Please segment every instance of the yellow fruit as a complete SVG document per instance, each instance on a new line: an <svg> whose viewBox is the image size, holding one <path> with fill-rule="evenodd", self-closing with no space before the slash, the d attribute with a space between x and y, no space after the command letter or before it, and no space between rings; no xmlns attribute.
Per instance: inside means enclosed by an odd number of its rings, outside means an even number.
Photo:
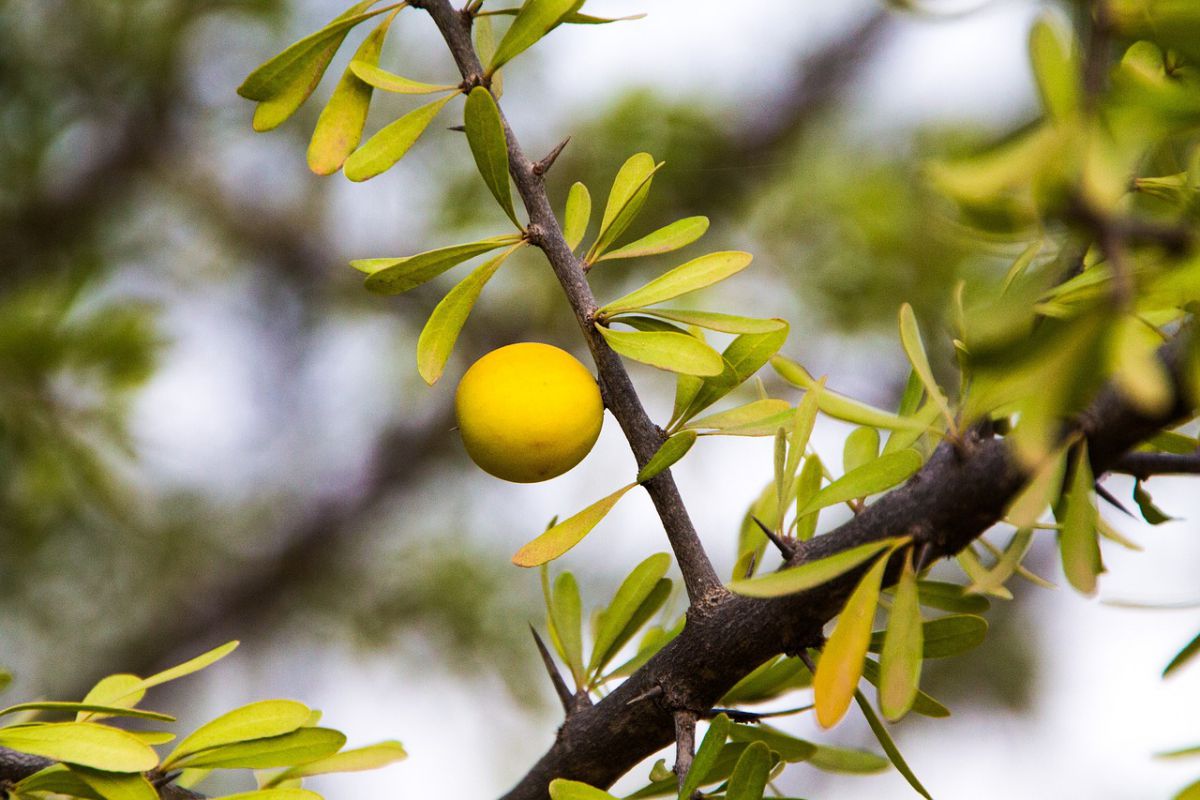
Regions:
<svg viewBox="0 0 1200 800"><path fill-rule="evenodd" d="M556 347L539 343L518 343L493 350L473 364L460 381L456 395L456 411L459 427L468 455L485 471L504 480L523 483L543 481L568 471L584 458L596 442L603 422L603 406L598 386L590 371L570 354Z"/></svg>

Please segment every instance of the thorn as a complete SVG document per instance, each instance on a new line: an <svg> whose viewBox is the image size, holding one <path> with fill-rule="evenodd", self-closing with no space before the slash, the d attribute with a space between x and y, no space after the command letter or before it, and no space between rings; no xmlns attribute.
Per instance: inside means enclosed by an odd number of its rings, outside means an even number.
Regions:
<svg viewBox="0 0 1200 800"><path fill-rule="evenodd" d="M551 167L570 141L571 137L569 136L564 139L547 155L542 159L532 165L532 170L535 175L544 175Z"/></svg>
<svg viewBox="0 0 1200 800"><path fill-rule="evenodd" d="M649 699L662 695L664 690L661 685L655 685L646 691L626 702L626 707L631 706L643 701Z"/></svg>
<svg viewBox="0 0 1200 800"><path fill-rule="evenodd" d="M1129 509L1125 507L1122 503L1105 488L1097 482L1094 486L1094 490L1098 496L1130 517L1136 518Z"/></svg>
<svg viewBox="0 0 1200 800"><path fill-rule="evenodd" d="M456 132L465 133L465 126L461 125L457 125L455 126L451 126L447 128L447 130Z"/></svg>
<svg viewBox="0 0 1200 800"><path fill-rule="evenodd" d="M182 775L182 770L175 770L175 771L164 773L154 776L151 780L152 785L159 789L165 786L172 783Z"/></svg>
<svg viewBox="0 0 1200 800"><path fill-rule="evenodd" d="M811 710L815 707L811 704L806 706L767 712L752 712L739 709L735 709L715 707L702 715L706 720L722 714L727 715L732 721L737 722L754 724L764 719L785 716L805 712Z"/></svg>
<svg viewBox="0 0 1200 800"><path fill-rule="evenodd" d="M570 691L554 663L551 655L541 637L531 624L530 629L548 674L565 712L569 717L575 709L574 697Z"/></svg>
<svg viewBox="0 0 1200 800"><path fill-rule="evenodd" d="M789 560L795 555L795 548L791 543L780 537L756 516L752 516L752 518L762 531L781 553L785 560Z"/></svg>

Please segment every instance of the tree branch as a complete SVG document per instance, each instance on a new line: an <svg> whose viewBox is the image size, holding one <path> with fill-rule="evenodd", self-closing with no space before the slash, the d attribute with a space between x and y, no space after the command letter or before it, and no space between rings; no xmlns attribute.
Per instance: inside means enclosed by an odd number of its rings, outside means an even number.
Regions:
<svg viewBox="0 0 1200 800"><path fill-rule="evenodd" d="M505 116L500 111L508 147L510 172L529 216L528 233L531 243L543 250L570 303L595 362L605 402L625 434L639 468L646 464L666 438L646 413L621 360L596 330L594 316L598 305L587 282L583 266L566 243L535 163L525 156ZM668 469L643 484L657 510L683 576L692 607L691 613L704 613L728 595L705 552ZM409 5L427 10L442 34L465 81L484 73L471 39L469 18L451 6L448 0L412 0Z"/></svg>
<svg viewBox="0 0 1200 800"><path fill-rule="evenodd" d="M1200 453L1182 454L1151 452L1134 452L1122 456L1109 468L1109 472L1124 473L1142 480L1158 475L1167 475L1200 474Z"/></svg>
<svg viewBox="0 0 1200 800"><path fill-rule="evenodd" d="M6 791L10 786L31 775L59 762L37 756L23 753L0 746L0 791ZM161 800L204 800L205 796L169 782L155 787ZM147 777L152 783L160 776L158 772L147 773Z"/></svg>

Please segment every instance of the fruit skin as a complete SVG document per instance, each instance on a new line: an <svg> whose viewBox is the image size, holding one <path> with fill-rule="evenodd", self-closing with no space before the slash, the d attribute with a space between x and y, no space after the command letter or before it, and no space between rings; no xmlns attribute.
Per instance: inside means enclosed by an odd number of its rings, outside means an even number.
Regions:
<svg viewBox="0 0 1200 800"><path fill-rule="evenodd" d="M461 435L469 456L485 471L504 480L521 483L544 481L570 470L588 454L598 437L603 423L603 404L596 380L585 366L566 351L547 344L528 342L504 346L485 355L471 366L460 381L456 394L456 414Z"/></svg>

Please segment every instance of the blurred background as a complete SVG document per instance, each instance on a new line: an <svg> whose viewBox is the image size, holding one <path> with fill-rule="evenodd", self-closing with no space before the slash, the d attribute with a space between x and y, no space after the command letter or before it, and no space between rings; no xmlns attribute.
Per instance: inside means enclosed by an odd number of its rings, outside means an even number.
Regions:
<svg viewBox="0 0 1200 800"><path fill-rule="evenodd" d="M267 136L251 133L252 106L233 92L250 69L343 10L329 0L9 0L0 4L0 664L17 675L9 698L77 698L102 674L160 668L234 637L244 641L237 655L151 704L194 720L261 697L292 696L318 707L357 744L399 737L412 757L380 773L334 777L317 786L331 797L498 796L551 742L559 715L526 629L543 618L537 574L510 566L509 556L557 514L569 514L630 480L635 466L611 418L595 451L573 472L542 485L505 485L473 467L453 430L451 402L457 378L474 358L505 343L536 338L582 352L566 303L540 257L524 253L489 285L440 384L426 388L415 371L415 340L428 314L459 272L396 299L365 293L349 259L402 255L506 229L455 133L434 129L398 167L362 186L309 173L303 157L319 103ZM898 14L870 0L823 3L788 0L592 0L589 13L649 13L639 22L563 28L506 71L504 106L528 153L543 153L568 133L573 140L551 174L550 193L560 208L571 180L584 180L600 203L620 162L639 149L667 161L631 238L686 214L710 215L709 249L748 248L757 261L708 307L791 320L787 353L840 390L884 406L895 402L908 371L894 333L897 306L907 300L936 332L955 282L999 269L1017 251L1002 242L986 252L959 237L919 178L923 159L993 137L1038 115L1024 44L1039 2L932 3L947 14ZM1099 600L1018 584L1016 602L993 605L991 637L971 656L928 666L924 688L954 709L950 720L907 720L895 733L916 772L937 797L1161 798L1194 778L1195 763L1153 761L1152 753L1197 742L1200 669L1159 680L1164 663L1196 632L1200 543L1188 521L1153 527L1111 516L1146 552L1110 550ZM731 569L741 515L771 475L770 441L705 439L674 472L719 570ZM581 545L554 566L579 574L586 603L605 600L632 565L667 545L647 499L634 493ZM405 11L393 28L382 65L416 79L445 82L456 74L427 17ZM898 773L847 778L799 766L780 785L794 796L850 799L911 796ZM672 262L608 262L593 273L597 295L611 297ZM781 724L798 735L851 746L872 746L868 729L854 719L826 734L802 717ZM1200 505L1189 482L1157 477L1150 487L1168 513L1193 519ZM632 366L654 418L669 416L672 380ZM378 94L368 130L382 126L409 103ZM845 430L822 422L815 446L836 459ZM1061 584L1053 546L1045 541L1029 563ZM1105 601L1185 605L1176 611L1128 610ZM347 46L328 73L321 98L350 55ZM949 370L948 337L929 344ZM1126 498L1131 486L1109 478L1111 491ZM765 374L770 391L795 397Z"/></svg>

